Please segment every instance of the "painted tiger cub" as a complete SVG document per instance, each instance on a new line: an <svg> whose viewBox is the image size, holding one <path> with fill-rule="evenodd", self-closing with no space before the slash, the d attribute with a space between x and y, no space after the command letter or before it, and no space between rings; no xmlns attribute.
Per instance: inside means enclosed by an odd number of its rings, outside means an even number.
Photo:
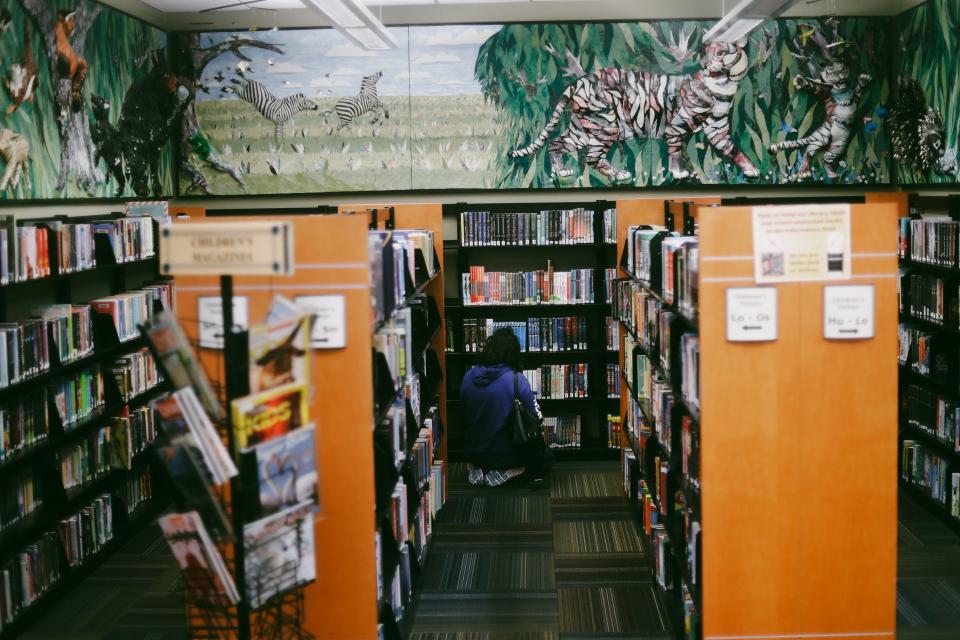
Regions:
<svg viewBox="0 0 960 640"><path fill-rule="evenodd" d="M747 177L757 177L759 173L755 166L736 146L730 136L729 116L739 82L748 72L749 60L739 44L715 42L706 47L699 71L691 75L666 75L631 69L605 68L582 77L564 91L550 119L534 141L525 147L509 152L511 158L527 157L544 147L569 105L570 121L567 129L549 144L548 151L554 177L569 177L574 170L564 167L564 156L586 149L586 163L613 181L624 182L632 178L630 171L613 169L607 158L613 143L632 137L661 138L668 144L669 168L674 179L685 179L691 174L683 167L682 152L684 141L697 131L703 131L711 145L725 157L736 163Z"/></svg>
<svg viewBox="0 0 960 640"><path fill-rule="evenodd" d="M769 146L771 154L803 147L798 170L789 180L807 179L812 176L810 165L813 156L826 147L823 157L824 167L828 176L833 180L839 176L839 164L846 152L851 138L851 131L864 91L871 81L871 76L862 73L858 78L856 85L851 89L849 85L850 70L843 62L835 61L823 68L819 80L798 76L793 79L795 89L808 91L818 97L826 105L826 116L822 125L810 135L796 140L777 143Z"/></svg>

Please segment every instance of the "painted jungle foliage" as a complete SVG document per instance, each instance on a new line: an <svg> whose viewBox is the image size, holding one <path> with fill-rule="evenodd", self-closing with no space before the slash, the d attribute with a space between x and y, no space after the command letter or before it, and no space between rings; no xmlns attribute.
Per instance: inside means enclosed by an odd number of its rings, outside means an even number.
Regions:
<svg viewBox="0 0 960 640"><path fill-rule="evenodd" d="M4 163L0 189L3 198L69 198L93 196L172 194L173 163L169 142L179 107L186 97L165 68L165 33L142 22L90 0L1 0L0 5L0 62L3 76L0 103L0 157Z"/></svg>
<svg viewBox="0 0 960 640"><path fill-rule="evenodd" d="M898 47L897 60L899 91L894 107L894 120L891 134L898 161L898 181L904 184L955 183L960 180L957 155L960 144L960 4L954 0L929 0L923 4L897 18Z"/></svg>

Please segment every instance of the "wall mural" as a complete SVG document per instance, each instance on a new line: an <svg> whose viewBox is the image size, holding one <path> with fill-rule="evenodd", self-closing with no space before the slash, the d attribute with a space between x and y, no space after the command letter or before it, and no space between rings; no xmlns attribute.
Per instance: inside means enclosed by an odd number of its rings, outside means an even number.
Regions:
<svg viewBox="0 0 960 640"><path fill-rule="evenodd" d="M165 33L117 11L88 0L5 0L0 7L0 63L2 70L0 153L3 163L0 194L4 199L74 198L92 196L171 194L173 190L171 151L167 143L189 93L172 78L166 64Z"/></svg>
<svg viewBox="0 0 960 640"><path fill-rule="evenodd" d="M897 18L899 91L891 113L891 133L895 155L898 160L898 181L903 184L953 183L959 182L958 151L960 144L960 5L954 0L930 0Z"/></svg>
<svg viewBox="0 0 960 640"><path fill-rule="evenodd" d="M181 192L218 194L427 189L541 188L814 182L851 184L890 182L890 153L886 134L890 20L881 17L772 21L741 43L701 45L708 22L684 22L432 26L391 29L401 50L375 53L359 49L331 30L296 30L246 34L214 33L198 35L201 48L246 42L236 56L223 56L203 68L195 112L199 155L216 156L222 165L182 173Z"/></svg>

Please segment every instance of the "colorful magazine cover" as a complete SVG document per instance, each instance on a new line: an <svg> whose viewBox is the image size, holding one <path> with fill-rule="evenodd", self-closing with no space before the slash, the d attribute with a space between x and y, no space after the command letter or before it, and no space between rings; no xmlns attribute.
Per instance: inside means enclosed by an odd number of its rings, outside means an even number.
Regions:
<svg viewBox="0 0 960 640"><path fill-rule="evenodd" d="M242 476L246 479L256 478L256 482L247 481L245 513L253 520L268 516L300 503L308 502L317 507L318 500L317 485L318 479L316 459L315 428L311 423L284 436L269 440L247 450L241 458Z"/></svg>
<svg viewBox="0 0 960 640"><path fill-rule="evenodd" d="M297 586L311 582L316 579L316 565L314 545L313 502L304 502L273 515L256 521L244 526L245 573L248 599L252 608L259 608L275 595Z"/></svg>
<svg viewBox="0 0 960 640"><path fill-rule="evenodd" d="M303 383L292 383L270 390L238 398L231 402L232 419L236 445L239 450L251 447L286 434L309 421L307 402L308 398L307 384Z"/></svg>
<svg viewBox="0 0 960 640"><path fill-rule="evenodd" d="M293 382L307 382L309 367L309 339L310 333L309 316L302 313L296 317L251 327L249 331L249 383L250 393L255 393Z"/></svg>
<svg viewBox="0 0 960 640"><path fill-rule="evenodd" d="M230 603L236 603L239 599L239 593L219 551L210 538L198 513L194 511L169 514L158 519L159 525L183 574L188 590L198 594L212 593L225 597Z"/></svg>
<svg viewBox="0 0 960 640"><path fill-rule="evenodd" d="M146 329L147 336L169 380L174 388L194 387L197 396L212 420L223 420L225 413L209 382L207 377L174 314L168 311L155 314Z"/></svg>

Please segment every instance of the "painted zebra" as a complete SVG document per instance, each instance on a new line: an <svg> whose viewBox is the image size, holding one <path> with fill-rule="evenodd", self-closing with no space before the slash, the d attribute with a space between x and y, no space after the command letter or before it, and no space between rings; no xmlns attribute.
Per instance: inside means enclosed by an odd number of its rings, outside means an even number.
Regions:
<svg viewBox="0 0 960 640"><path fill-rule="evenodd" d="M373 112L375 115L373 123L379 122L381 110L384 118L389 118L389 113L386 107L380 102L377 92L376 84L383 74L382 70L374 74L362 78L360 92L355 96L342 98L336 102L334 110L338 118L338 131L351 125L356 118L368 112Z"/></svg>
<svg viewBox="0 0 960 640"><path fill-rule="evenodd" d="M870 75L860 74L854 86L850 87L850 70L844 62L836 61L822 69L819 80L798 76L793 79L794 89L808 91L820 99L826 107L824 122L810 135L796 140L779 142L768 147L771 153L802 148L796 173L788 178L792 181L812 178L811 159L820 151L826 149L823 155L824 168L828 177L834 179L839 177L840 163L849 145L860 101L871 80Z"/></svg>
<svg viewBox="0 0 960 640"><path fill-rule="evenodd" d="M720 154L736 163L747 177L758 177L759 171L731 139L729 117L739 82L747 74L749 62L744 50L736 44L717 42L706 47L699 71L691 75L665 75L634 69L605 68L581 77L564 91L547 123L532 143L508 153L511 158L522 158L534 154L545 146L569 106L570 116L568 127L549 144L548 151L553 177L560 178L572 176L573 170L564 166L564 156L586 149L586 163L616 183L632 179L631 172L613 168L607 158L614 143L632 137L663 138L668 146L669 168L675 180L687 178L691 173L683 168L682 153L685 140L697 131L703 131L708 141Z"/></svg>
<svg viewBox="0 0 960 640"><path fill-rule="evenodd" d="M275 136L282 139L285 134L285 125L298 112L309 110L318 110L318 105L305 97L301 92L282 98L275 97L261 82L247 79L243 80L231 79L231 82L239 87L227 87L223 91L235 93L242 99L252 105L266 118L272 121L275 126Z"/></svg>

